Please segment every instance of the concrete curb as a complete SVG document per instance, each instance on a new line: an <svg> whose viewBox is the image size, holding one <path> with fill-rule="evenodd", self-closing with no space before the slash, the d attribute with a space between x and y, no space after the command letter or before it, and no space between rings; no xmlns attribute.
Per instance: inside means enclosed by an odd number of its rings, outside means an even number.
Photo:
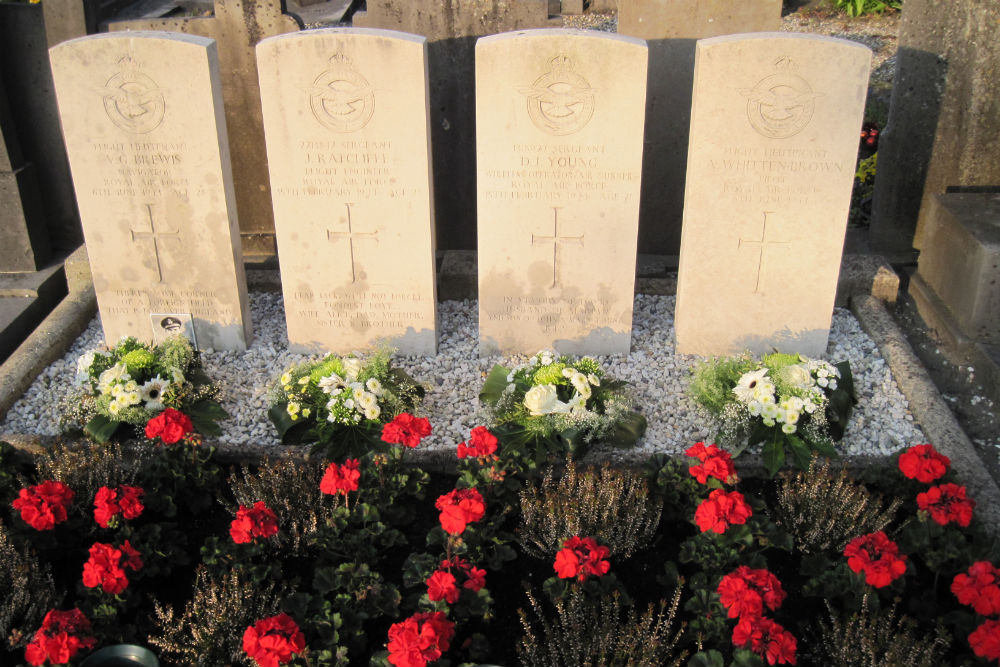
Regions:
<svg viewBox="0 0 1000 667"><path fill-rule="evenodd" d="M875 340L899 387L909 402L910 410L932 444L940 451L951 459L952 465L960 479L967 485L970 496L977 501L976 514L990 534L1000 532L1000 489L987 471L971 442L941 396L928 373L881 301L869 295L854 295L851 300L851 308L864 331Z"/></svg>
<svg viewBox="0 0 1000 667"><path fill-rule="evenodd" d="M24 393L39 374L51 363L62 356L69 347L90 323L97 310L95 290L91 285L79 291L70 292L0 367L0 420L4 417L15 401Z"/></svg>

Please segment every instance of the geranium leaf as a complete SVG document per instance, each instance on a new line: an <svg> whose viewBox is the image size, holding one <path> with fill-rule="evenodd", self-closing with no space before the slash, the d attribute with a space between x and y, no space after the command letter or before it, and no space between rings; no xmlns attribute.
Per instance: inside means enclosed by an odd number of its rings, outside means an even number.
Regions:
<svg viewBox="0 0 1000 667"><path fill-rule="evenodd" d="M500 365L494 365L488 375L479 395L480 402L490 405L495 405L499 400L501 395L507 386L507 378L510 372L508 369Z"/></svg>
<svg viewBox="0 0 1000 667"><path fill-rule="evenodd" d="M828 458L839 458L840 454L831 444L825 441L812 441L811 444L812 448L820 454Z"/></svg>
<svg viewBox="0 0 1000 667"><path fill-rule="evenodd" d="M762 450L762 457L766 468L770 477L774 477L777 472L785 463L785 453L783 441L779 439L772 439L766 442Z"/></svg>
<svg viewBox="0 0 1000 667"><path fill-rule="evenodd" d="M688 662L686 667L725 667L725 661L720 651L713 649L706 651L700 651L692 656Z"/></svg>
<svg viewBox="0 0 1000 667"><path fill-rule="evenodd" d="M103 443L108 441L119 427L121 422L111 420L103 415L98 414L89 421L84 428L85 432L92 438L99 443Z"/></svg>
<svg viewBox="0 0 1000 667"><path fill-rule="evenodd" d="M793 459L798 467L803 470L807 470L811 460L811 451L808 445L800 438L794 435L789 435L786 440L789 445Z"/></svg>
<svg viewBox="0 0 1000 667"><path fill-rule="evenodd" d="M220 435L222 431L217 422L230 417L218 402L209 399L205 399L195 403L189 407L187 412L192 424L197 432L209 436L215 436Z"/></svg>

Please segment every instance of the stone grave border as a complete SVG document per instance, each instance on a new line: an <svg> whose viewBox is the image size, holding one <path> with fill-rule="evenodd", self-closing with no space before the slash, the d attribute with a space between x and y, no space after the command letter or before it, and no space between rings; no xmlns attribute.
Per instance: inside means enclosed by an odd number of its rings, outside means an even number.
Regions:
<svg viewBox="0 0 1000 667"><path fill-rule="evenodd" d="M951 459L959 478L968 486L970 496L977 500L977 514L989 532L1000 536L1000 488L986 470L972 444L885 306L885 302L895 302L898 278L878 256L844 255L838 287L837 306L849 306L864 331L875 340L914 416L931 443ZM0 419L48 364L63 355L96 314L96 300L85 248L81 248L65 261L70 293L0 368ZM415 452L410 461L433 470L454 469L454 458L449 451ZM17 448L37 452L52 444L58 437L22 436L7 434L2 438ZM637 293L670 294L676 283L668 278L651 278L637 278ZM216 451L220 461L236 462L258 458L261 450L251 447L227 447ZM277 278L268 274L277 272L260 272L248 287L257 291L274 291ZM635 465L626 452L615 451L608 457L598 451L587 456L584 462L596 462L610 457L621 466ZM740 460L741 472L747 476L763 475L763 464L752 456ZM850 468L887 462L884 457L855 457L846 460ZM297 447L268 448L269 455L302 451ZM468 265L453 258L453 265ZM446 254L442 265L448 265Z"/></svg>

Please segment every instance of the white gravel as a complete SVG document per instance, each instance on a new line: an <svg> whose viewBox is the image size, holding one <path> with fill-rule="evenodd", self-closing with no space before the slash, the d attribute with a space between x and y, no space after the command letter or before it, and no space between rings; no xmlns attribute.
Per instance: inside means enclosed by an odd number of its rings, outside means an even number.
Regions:
<svg viewBox="0 0 1000 667"><path fill-rule="evenodd" d="M610 375L630 381L650 425L635 454L679 453L697 441L710 438L706 423L684 391L690 370L699 357L673 354L673 297L636 295L631 354L598 358ZM435 357L404 357L396 362L429 389L421 411L432 421L434 432L421 448L446 450L465 440L477 421L477 398L483 379L494 363L517 363L524 359L478 358L476 301L446 301L440 304L439 354ZM268 383L291 363L305 358L287 352L282 300L278 293L251 293L251 307L256 339L246 353L204 351L203 360L206 371L224 387L224 407L232 417L222 424L225 432L217 444L245 449L259 447L263 453L281 443L266 416L266 394ZM851 363L859 401L840 449L845 455L884 455L925 440L874 341L863 332L849 310L835 310L826 359L834 363L846 359ZM0 434L57 436L60 406L74 397L72 381L78 356L102 344L101 328L96 317L63 358L50 365L12 407L0 428Z"/></svg>

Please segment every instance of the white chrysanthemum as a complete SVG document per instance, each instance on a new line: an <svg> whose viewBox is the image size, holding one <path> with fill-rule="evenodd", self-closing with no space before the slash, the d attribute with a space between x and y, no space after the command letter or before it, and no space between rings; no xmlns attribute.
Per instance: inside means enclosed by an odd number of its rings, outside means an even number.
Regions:
<svg viewBox="0 0 1000 667"><path fill-rule="evenodd" d="M355 383L351 385L352 397L356 403L360 403L364 395L368 393L360 383Z"/></svg>
<svg viewBox="0 0 1000 667"><path fill-rule="evenodd" d="M318 383L319 388L325 393L332 394L334 389L337 389L345 385L344 380L337 373L333 373L321 378Z"/></svg>
<svg viewBox="0 0 1000 667"><path fill-rule="evenodd" d="M539 352L537 356L541 365L546 366L552 364L554 360L554 356L553 353L547 350Z"/></svg>
<svg viewBox="0 0 1000 667"><path fill-rule="evenodd" d="M600 386L600 379L594 374L588 374L587 377L588 382L594 386Z"/></svg>
<svg viewBox="0 0 1000 667"><path fill-rule="evenodd" d="M833 379L834 378L829 378L827 388L831 390L831 391L835 391L837 389L838 385L837 380Z"/></svg>
<svg viewBox="0 0 1000 667"><path fill-rule="evenodd" d="M170 370L173 383L179 385L185 383L185 377L183 373L179 368L175 367L171 367Z"/></svg>
<svg viewBox="0 0 1000 667"><path fill-rule="evenodd" d="M291 382L291 376L290 374L286 372L280 378L280 383L283 385L289 385Z"/></svg>
<svg viewBox="0 0 1000 667"><path fill-rule="evenodd" d="M344 407L348 410L353 410L355 406L355 402L352 398L348 398L343 401L343 403Z"/></svg>
<svg viewBox="0 0 1000 667"><path fill-rule="evenodd" d="M591 386L584 374L574 370L569 377L570 381L576 392L585 398L585 399L590 397L592 392Z"/></svg>
<svg viewBox="0 0 1000 667"><path fill-rule="evenodd" d="M808 414L813 414L818 407L815 403L811 402L804 402L803 410Z"/></svg>
<svg viewBox="0 0 1000 667"><path fill-rule="evenodd" d="M747 403L753 399L753 392L761 381L767 378L768 368L762 368L755 371L751 371L744 374L733 389L733 392L737 397L740 402Z"/></svg>
<svg viewBox="0 0 1000 667"><path fill-rule="evenodd" d="M774 419L772 418L768 418L764 417L763 420L763 424L767 427L773 427L776 423Z"/></svg>
<svg viewBox="0 0 1000 667"><path fill-rule="evenodd" d="M302 377L298 380L298 384L302 386L304 386L308 384L310 380L310 376L307 375Z"/></svg>
<svg viewBox="0 0 1000 667"><path fill-rule="evenodd" d="M357 400L357 402L361 408L366 412L378 405L377 398L373 393L367 392L362 392L361 396Z"/></svg>
<svg viewBox="0 0 1000 667"><path fill-rule="evenodd" d="M139 391L140 387L136 381L130 379L124 383L123 386L126 392L130 393Z"/></svg>
<svg viewBox="0 0 1000 667"><path fill-rule="evenodd" d="M377 396L381 395L383 388L380 381L376 378L373 377L368 379L365 385L369 392Z"/></svg>
<svg viewBox="0 0 1000 667"><path fill-rule="evenodd" d="M287 404L286 411L289 415L289 416L295 419L299 413L300 409L300 406L297 402L291 401Z"/></svg>
<svg viewBox="0 0 1000 667"><path fill-rule="evenodd" d="M764 405L761 401L753 400L747 406L749 412L752 416L756 417L761 415Z"/></svg>
<svg viewBox="0 0 1000 667"><path fill-rule="evenodd" d="M117 399L113 401L108 405L108 410L111 415L116 416L120 413L122 407Z"/></svg>
<svg viewBox="0 0 1000 667"><path fill-rule="evenodd" d="M571 414L578 414L587 412L586 405L586 398L579 394L575 394L567 403L567 405Z"/></svg>
<svg viewBox="0 0 1000 667"><path fill-rule="evenodd" d="M761 416L766 420L774 420L778 418L779 414L781 414L781 410L775 403L763 403L762 405Z"/></svg>
<svg viewBox="0 0 1000 667"><path fill-rule="evenodd" d="M350 383L357 381L358 376L362 369L362 363L360 359L351 357L343 360L345 379Z"/></svg>
<svg viewBox="0 0 1000 667"><path fill-rule="evenodd" d="M120 398L125 392L124 386L120 384L116 384L111 386L109 392L104 393L110 393L111 396L116 399Z"/></svg>
<svg viewBox="0 0 1000 667"><path fill-rule="evenodd" d="M784 423L782 426L782 431L786 434L792 434L796 432L797 428L793 423Z"/></svg>
<svg viewBox="0 0 1000 667"><path fill-rule="evenodd" d="M125 393L119 400L126 402L128 406L136 405L142 402L141 392L137 387L134 391L130 391Z"/></svg>
<svg viewBox="0 0 1000 667"><path fill-rule="evenodd" d="M141 394L145 409L156 411L162 410L166 407L162 400L164 394L170 385L169 381L164 379L157 375L142 385L141 390Z"/></svg>
<svg viewBox="0 0 1000 667"><path fill-rule="evenodd" d="M789 424L796 424L799 420L800 416L800 412L793 410L787 410L785 413L784 423Z"/></svg>
<svg viewBox="0 0 1000 667"><path fill-rule="evenodd" d="M376 405L365 408L364 413L365 417L370 420L375 420L379 417L380 413L380 408Z"/></svg>

